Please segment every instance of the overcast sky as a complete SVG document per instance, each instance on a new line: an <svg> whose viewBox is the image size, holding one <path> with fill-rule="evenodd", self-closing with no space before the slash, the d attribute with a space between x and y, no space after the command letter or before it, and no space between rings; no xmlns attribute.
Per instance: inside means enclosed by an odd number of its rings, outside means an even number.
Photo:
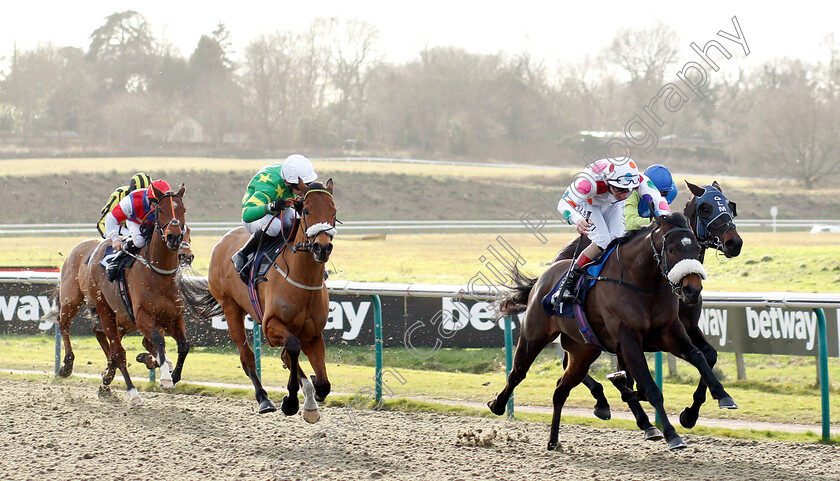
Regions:
<svg viewBox="0 0 840 481"><path fill-rule="evenodd" d="M558 61L573 62L587 55L596 55L621 27L642 28L659 20L675 28L681 38L682 58L694 59L688 44L695 42L702 46L721 30L734 33L731 17L737 16L751 51L747 58L740 52L733 59L748 67L768 59L787 56L813 61L821 59L820 41L828 34L837 30L840 7L832 2L801 1L781 3L720 1L686 2L651 0L625 1L585 1L573 6L562 0L462 1L458 0L386 1L325 0L273 1L238 0L227 3L185 0L147 0L141 1L102 0L56 1L4 1L0 24L0 56L10 58L14 42L22 49L34 48L40 42L50 41L60 46L88 47L90 34L112 13L132 9L147 17L157 38L165 37L187 57L193 51L201 35L211 32L221 20L231 33L235 51L240 55L249 41L259 35L287 29L304 30L315 17L358 18L376 25L381 33L379 47L386 61L400 63L415 59L419 51L427 46L457 46L474 53L518 52L526 50L553 67Z"/></svg>

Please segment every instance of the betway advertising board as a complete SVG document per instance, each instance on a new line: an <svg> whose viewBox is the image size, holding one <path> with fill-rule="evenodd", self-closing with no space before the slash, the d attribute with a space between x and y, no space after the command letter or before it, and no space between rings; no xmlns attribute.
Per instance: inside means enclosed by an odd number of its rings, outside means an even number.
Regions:
<svg viewBox="0 0 840 481"><path fill-rule="evenodd" d="M432 352L430 348L453 347L500 347L504 345L504 322L495 320L492 306L489 302L460 299L380 296L382 305L383 341L385 347L408 346ZM709 307L703 309L699 325L712 344L718 351L775 354L814 355L818 354L817 318L813 309L730 307ZM0 334L33 334L53 329L53 323L42 318L54 305L51 295L53 285L14 283L0 283ZM374 311L372 298L368 296L347 296L331 295L328 318L324 333L328 344L361 345L371 346L374 342ZM215 318L210 321L197 320L187 317L188 338L196 345L223 345L230 342L224 317ZM840 356L839 309L825 309L829 356ZM74 320L72 335L88 335L92 333L93 321L79 313ZM519 316L513 321L514 339L518 337ZM251 319L246 319L246 328L252 328Z"/></svg>

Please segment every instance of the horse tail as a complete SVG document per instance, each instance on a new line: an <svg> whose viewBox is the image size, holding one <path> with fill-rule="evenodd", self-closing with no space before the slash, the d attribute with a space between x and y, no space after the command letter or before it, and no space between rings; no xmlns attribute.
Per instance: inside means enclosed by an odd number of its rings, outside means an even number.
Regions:
<svg viewBox="0 0 840 481"><path fill-rule="evenodd" d="M502 315L508 315L517 314L525 311L531 291L537 280L536 277L529 277L522 274L515 264L509 273L513 286L504 285L504 287L507 292L503 292L501 297L498 302L497 311Z"/></svg>
<svg viewBox="0 0 840 481"><path fill-rule="evenodd" d="M196 276L178 275L176 278L176 283L190 313L200 319L208 320L213 317L223 315L223 311L221 306L211 294L209 290L207 279L202 277Z"/></svg>
<svg viewBox="0 0 840 481"><path fill-rule="evenodd" d="M49 297L52 306L50 310L43 316L43 321L50 321L54 323L58 322L59 317L60 305L59 299L60 289L60 281L54 288L50 294Z"/></svg>

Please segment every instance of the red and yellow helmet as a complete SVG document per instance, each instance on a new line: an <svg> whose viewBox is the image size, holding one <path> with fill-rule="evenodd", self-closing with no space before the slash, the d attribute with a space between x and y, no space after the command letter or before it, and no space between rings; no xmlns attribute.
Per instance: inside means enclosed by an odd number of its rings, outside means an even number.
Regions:
<svg viewBox="0 0 840 481"><path fill-rule="evenodd" d="M165 180L159 179L154 181L153 181L147 190L148 194L147 194L149 198L154 199L156 198L153 188L157 188L160 191L165 193L172 190L169 184Z"/></svg>

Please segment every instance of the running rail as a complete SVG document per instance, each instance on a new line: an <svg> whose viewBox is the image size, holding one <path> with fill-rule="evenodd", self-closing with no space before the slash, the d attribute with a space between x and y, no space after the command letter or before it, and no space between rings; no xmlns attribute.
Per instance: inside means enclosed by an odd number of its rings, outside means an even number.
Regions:
<svg viewBox="0 0 840 481"><path fill-rule="evenodd" d="M780 307L813 309L817 315L820 373L822 421L822 439L827 442L830 438L830 419L827 338L824 308L840 308L840 294L828 294L778 292L704 292L703 297L704 306L737 307ZM458 299L491 300L496 298L497 286L474 286L449 284L356 282L336 280L326 282L329 293L347 295L365 295L373 297L376 358L376 403L381 402L382 388L382 314L379 296L432 297L450 297ZM0 273L0 283L56 284L59 280L59 274L54 272L10 271ZM505 344L507 376L511 370L513 341L511 333L512 318L508 315L505 319ZM56 344L55 373L59 371L61 358L61 337L56 323ZM658 358L656 376L660 379L661 353L657 353ZM260 332L255 329L254 342L259 346ZM509 417L512 417L513 407L511 399L508 406ZM257 355L257 366L260 361Z"/></svg>

